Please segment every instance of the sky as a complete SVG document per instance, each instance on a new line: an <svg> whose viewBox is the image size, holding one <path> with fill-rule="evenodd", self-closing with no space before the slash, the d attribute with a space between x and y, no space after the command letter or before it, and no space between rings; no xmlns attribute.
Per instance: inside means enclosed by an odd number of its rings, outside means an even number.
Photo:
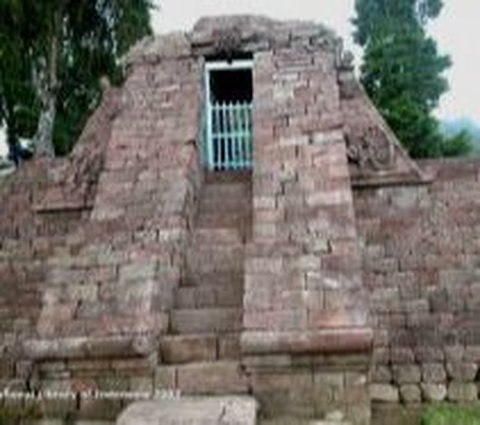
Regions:
<svg viewBox="0 0 480 425"><path fill-rule="evenodd" d="M445 5L440 17L430 24L429 32L438 43L441 54L450 54L454 66L446 73L450 85L450 91L443 96L436 114L440 119L450 119L467 117L480 124L480 0L444 0ZM318 21L328 25L344 38L345 46L358 57L362 54L354 44L351 37L353 29L350 21L354 14L354 0L156 0L162 6L154 13L153 24L156 34L178 30L189 30L201 16L238 13L261 14L280 19L302 19Z"/></svg>
<svg viewBox="0 0 480 425"><path fill-rule="evenodd" d="M450 54L453 65L446 74L450 84L450 90L442 98L436 114L440 119L469 118L480 125L480 0L444 0L445 5L440 17L430 24L429 32L438 43L441 54ZM278 19L300 19L317 21L328 25L344 38L346 48L353 51L359 63L361 52L354 44L351 37L353 29L350 21L354 13L354 0L154 0L161 5L153 14L153 27L157 34L179 30L188 31L201 16L242 13L266 15ZM2 142L2 131L0 131L0 155L5 153L5 146Z"/></svg>

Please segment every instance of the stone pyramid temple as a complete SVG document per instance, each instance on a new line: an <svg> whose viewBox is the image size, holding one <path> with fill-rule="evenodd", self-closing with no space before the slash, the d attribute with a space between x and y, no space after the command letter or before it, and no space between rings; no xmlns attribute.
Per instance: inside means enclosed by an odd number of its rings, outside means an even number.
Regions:
<svg viewBox="0 0 480 425"><path fill-rule="evenodd" d="M342 50L342 41L324 26L306 22L279 22L256 16L202 18L189 33L176 33L143 40L125 57L125 81L121 87L105 89L102 102L88 122L72 154L66 158L33 160L0 182L0 389L23 391L61 391L75 393L74 399L39 402L47 418L76 417L114 422L129 400L90 400L85 394L106 391L127 393L169 391L186 396L251 396L258 404L258 421L286 418L321 420L335 412L349 424L369 425L374 407L447 400L461 402L478 400L480 340L480 160L411 160L356 80L350 55Z"/></svg>

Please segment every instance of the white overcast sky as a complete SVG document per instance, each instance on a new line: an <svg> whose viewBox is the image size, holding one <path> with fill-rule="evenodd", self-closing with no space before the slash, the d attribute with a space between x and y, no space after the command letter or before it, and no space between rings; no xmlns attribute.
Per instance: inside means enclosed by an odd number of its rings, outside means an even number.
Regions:
<svg viewBox="0 0 480 425"><path fill-rule="evenodd" d="M447 74L450 85L450 91L442 97L441 104L436 114L441 118L469 117L480 124L480 0L444 0L445 5L440 17L431 24L430 32L437 41L441 52L450 54L454 64ZM179 30L189 30L200 16L238 13L261 14L280 19L302 19L313 20L327 24L345 39L346 46L352 48L351 34L352 28L350 21L354 13L354 0L155 0L161 7L154 15L153 26L157 33Z"/></svg>
<svg viewBox="0 0 480 425"><path fill-rule="evenodd" d="M451 90L443 96L437 114L441 118L455 118L468 117L480 124L480 0L444 0L445 6L440 17L431 24L430 33L438 42L441 53L449 53L454 64L447 74ZM154 0L162 6L153 14L153 26L156 33L161 33L179 30L188 31L201 16L242 13L261 14L280 19L300 19L313 20L327 24L343 37L347 47L359 55L359 51L355 49L351 40L352 27L350 21L354 13L354 0ZM4 154L5 147L2 142L2 135L0 130L0 155Z"/></svg>

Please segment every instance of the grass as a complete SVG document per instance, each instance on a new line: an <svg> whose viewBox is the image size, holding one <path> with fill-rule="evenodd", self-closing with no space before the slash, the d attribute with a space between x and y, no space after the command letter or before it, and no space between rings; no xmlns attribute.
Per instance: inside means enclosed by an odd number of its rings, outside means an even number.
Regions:
<svg viewBox="0 0 480 425"><path fill-rule="evenodd" d="M445 404L436 405L427 407L422 414L421 421L421 425L480 425L480 404L477 403L472 405L464 406Z"/></svg>

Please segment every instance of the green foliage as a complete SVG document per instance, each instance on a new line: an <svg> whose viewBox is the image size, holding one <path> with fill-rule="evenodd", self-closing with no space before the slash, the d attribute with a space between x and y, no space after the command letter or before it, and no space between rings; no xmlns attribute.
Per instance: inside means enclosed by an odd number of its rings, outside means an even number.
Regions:
<svg viewBox="0 0 480 425"><path fill-rule="evenodd" d="M356 27L356 31L354 35L356 41L363 46L368 44L369 40L376 37L377 34L382 32L384 28L400 24L410 28L423 27L430 20L438 17L443 6L442 0L356 0L355 6L357 17L354 21Z"/></svg>
<svg viewBox="0 0 480 425"><path fill-rule="evenodd" d="M361 68L361 80L373 101L411 155L415 157L427 157L438 156L444 153L465 153L467 144L460 143L460 139L449 141L443 139L438 122L433 116L432 112L438 105L440 97L449 88L443 73L450 65L450 57L440 55L434 40L427 36L425 26L428 21L438 16L442 8L442 2L438 0L356 0L355 40L364 50L363 64ZM455 145L446 149L451 143Z"/></svg>
<svg viewBox="0 0 480 425"><path fill-rule="evenodd" d="M459 118L454 120L446 121L441 122L441 128L442 132L446 138L450 138L454 137L462 131L466 132L469 136L473 149L472 153L476 156L480 156L480 125L467 118Z"/></svg>
<svg viewBox="0 0 480 425"><path fill-rule="evenodd" d="M87 118L98 103L101 96L99 81L102 76L108 76L112 82L119 82L121 78L119 59L135 41L151 33L150 20L151 0L44 0L40 1L22 0L0 0L0 122L6 122L10 142L22 137L31 138L36 131L40 113L47 95L54 95L56 103L56 117L54 125L54 143L57 154L67 153L77 138Z"/></svg>
<svg viewBox="0 0 480 425"><path fill-rule="evenodd" d="M426 408L422 415L421 420L421 425L480 425L480 404L475 404L467 406L462 406L443 404L438 405L433 405Z"/></svg>
<svg viewBox="0 0 480 425"><path fill-rule="evenodd" d="M9 141L15 138L22 129L26 134L35 131L36 119L35 94L33 87L29 82L30 77L29 56L26 52L27 48L23 35L18 29L25 25L20 1L10 0L0 1L0 123L4 121L8 122L8 137Z"/></svg>
<svg viewBox="0 0 480 425"><path fill-rule="evenodd" d="M472 135L466 130L464 129L458 132L452 136L443 138L441 148L441 155L445 157L451 157L466 156L470 154L473 150L474 143Z"/></svg>

